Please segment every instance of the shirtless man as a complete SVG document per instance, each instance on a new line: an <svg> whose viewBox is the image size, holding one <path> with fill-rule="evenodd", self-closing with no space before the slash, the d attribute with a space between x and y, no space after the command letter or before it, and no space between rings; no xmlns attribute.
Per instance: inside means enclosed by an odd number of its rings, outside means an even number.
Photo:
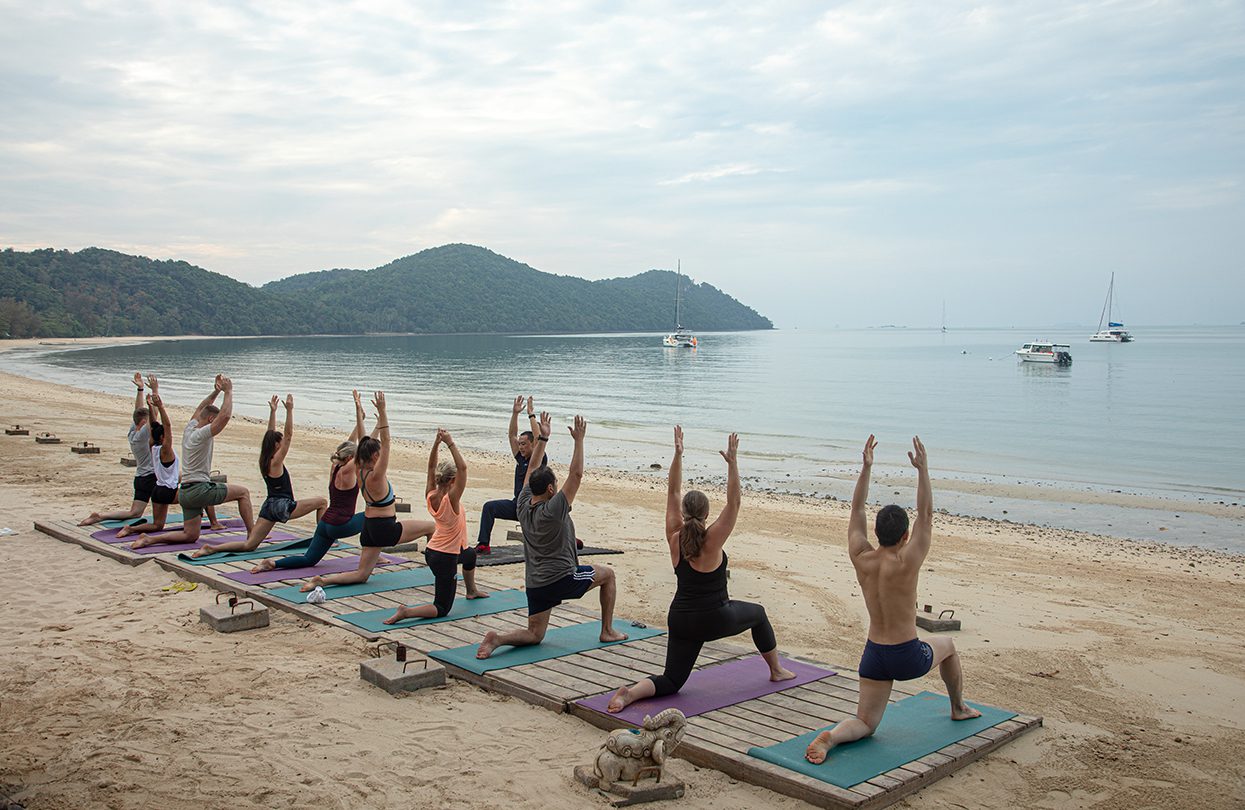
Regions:
<svg viewBox="0 0 1245 810"><path fill-rule="evenodd" d="M612 625L616 594L616 581L613 569L604 565L593 566L579 565L574 526L569 513L583 477L586 420L577 415L570 432L574 442L573 457L560 491L554 473L542 463L551 431L551 416L542 412L535 445L518 499L518 517L523 533L526 593L529 613L526 629L500 634L489 630L478 647L476 658L487 659L500 646L526 646L540 644L547 631L552 609L566 600L578 599L594 588L600 587L601 625L600 641L605 642L626 640L629 636L615 630Z"/></svg>
<svg viewBox="0 0 1245 810"><path fill-rule="evenodd" d="M949 693L952 720L966 720L981 714L963 702L961 664L952 639L932 636L927 642L916 638L915 610L918 575L931 546L933 514L932 491L924 445L915 437L909 459L918 472L917 517L910 533L907 514L900 506L887 505L878 512L874 526L880 547L874 548L867 539L866 504L876 441L870 434L863 451L863 466L853 496L849 528L848 547L870 618L868 637L859 667L859 699L856 717L840 722L831 729L821 732L808 747L805 757L815 765L824 761L832 747L872 735L880 724L895 680L911 680L924 675L936 665Z"/></svg>

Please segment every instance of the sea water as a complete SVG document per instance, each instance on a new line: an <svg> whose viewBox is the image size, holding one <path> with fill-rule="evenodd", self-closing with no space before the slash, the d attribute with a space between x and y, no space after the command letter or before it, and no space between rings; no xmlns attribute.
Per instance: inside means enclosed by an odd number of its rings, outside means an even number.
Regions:
<svg viewBox="0 0 1245 810"><path fill-rule="evenodd" d="M873 432L880 442L871 499L913 505L914 474L905 455L917 433L929 450L937 506L948 511L1245 553L1245 327L1140 327L1132 344L1089 343L1087 329L929 330L906 329L802 330L703 334L698 349L666 349L653 334L312 337L162 341L94 348L39 347L0 355L0 366L23 374L115 393L129 393L133 370L157 373L167 400L185 408L201 399L218 371L234 378L237 412L265 419L270 395L294 393L300 422L348 428L353 417L350 389L386 391L394 436L431 440L437 426L450 429L464 448L502 452L513 396L530 395L556 418L550 453L556 463L569 461L570 441L564 427L577 412L589 419L588 462L660 477L669 461L672 425L681 422L687 435L686 478L720 483L725 467L717 453L732 430L741 435L741 470L750 489L849 499L864 439ZM1070 343L1074 362L1067 368L1017 362L1013 350L1031 339Z"/></svg>

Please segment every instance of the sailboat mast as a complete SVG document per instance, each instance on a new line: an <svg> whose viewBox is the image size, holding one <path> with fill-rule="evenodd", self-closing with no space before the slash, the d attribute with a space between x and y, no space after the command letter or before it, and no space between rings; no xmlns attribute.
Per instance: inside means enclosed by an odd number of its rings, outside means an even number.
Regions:
<svg viewBox="0 0 1245 810"><path fill-rule="evenodd" d="M1106 299L1102 313L1100 315L1100 319L1098 327L1098 331L1101 332L1103 323L1109 312L1111 307L1113 293L1114 273L1112 272L1108 290L1108 294Z"/></svg>
<svg viewBox="0 0 1245 810"><path fill-rule="evenodd" d="M681 295L681 258L677 262L676 289L676 331L681 331L681 315L680 311Z"/></svg>

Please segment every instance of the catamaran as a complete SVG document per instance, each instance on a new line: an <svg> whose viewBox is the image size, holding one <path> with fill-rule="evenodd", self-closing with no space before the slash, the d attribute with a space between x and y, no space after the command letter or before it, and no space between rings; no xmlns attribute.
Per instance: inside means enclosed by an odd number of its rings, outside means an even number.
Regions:
<svg viewBox="0 0 1245 810"><path fill-rule="evenodd" d="M1113 317L1113 299L1114 273L1112 273L1106 300L1100 319L1097 332L1089 338L1091 342L1132 342L1133 338L1122 322L1114 322ZM1103 329L1103 320L1107 321L1107 328Z"/></svg>
<svg viewBox="0 0 1245 810"><path fill-rule="evenodd" d="M694 348L698 346L698 339L681 325L681 260L679 260L677 274L676 294L675 331L663 337L663 345L667 347L684 348Z"/></svg>

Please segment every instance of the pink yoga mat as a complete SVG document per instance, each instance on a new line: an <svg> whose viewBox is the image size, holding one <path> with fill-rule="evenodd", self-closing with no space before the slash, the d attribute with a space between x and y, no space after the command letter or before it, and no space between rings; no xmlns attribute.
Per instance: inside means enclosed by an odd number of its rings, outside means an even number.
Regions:
<svg viewBox="0 0 1245 810"><path fill-rule="evenodd" d="M142 534L134 535L118 538L117 534L120 529L106 529L94 532L90 536L94 539L110 544L129 543ZM226 528L224 532L242 530L245 535L245 524L241 518L231 518L221 521ZM168 524L160 531L165 532L178 531L182 529L182 523ZM213 535L222 533L221 531L209 529L205 527L201 530L201 535Z"/></svg>
<svg viewBox="0 0 1245 810"><path fill-rule="evenodd" d="M244 584L254 585L271 583L284 580L305 578L320 575L353 571L358 568L360 557L356 555L322 561L315 566L284 569L276 569L259 573L241 572L233 572L222 575L226 578ZM382 554L377 566L386 566L407 561L399 557Z"/></svg>
<svg viewBox="0 0 1245 810"><path fill-rule="evenodd" d="M781 659L783 666L797 675L795 679L778 682L769 681L769 668L759 654L749 657L707 667L693 672L681 691L673 695L637 701L611 717L617 717L637 727L641 725L645 715L655 715L666 708L678 708L687 718L836 675L834 671L787 659ZM613 692L576 701L580 705L608 715L606 708Z"/></svg>
<svg viewBox="0 0 1245 810"><path fill-rule="evenodd" d="M226 542L245 540L247 535L242 531L234 535L220 534L203 536L197 543L158 544L137 549L129 548L133 553L146 555L170 552L175 553L187 552L195 550L206 544L218 544ZM262 542L266 543L287 541L301 538L285 532L274 531ZM124 538L126 542L132 538Z"/></svg>

